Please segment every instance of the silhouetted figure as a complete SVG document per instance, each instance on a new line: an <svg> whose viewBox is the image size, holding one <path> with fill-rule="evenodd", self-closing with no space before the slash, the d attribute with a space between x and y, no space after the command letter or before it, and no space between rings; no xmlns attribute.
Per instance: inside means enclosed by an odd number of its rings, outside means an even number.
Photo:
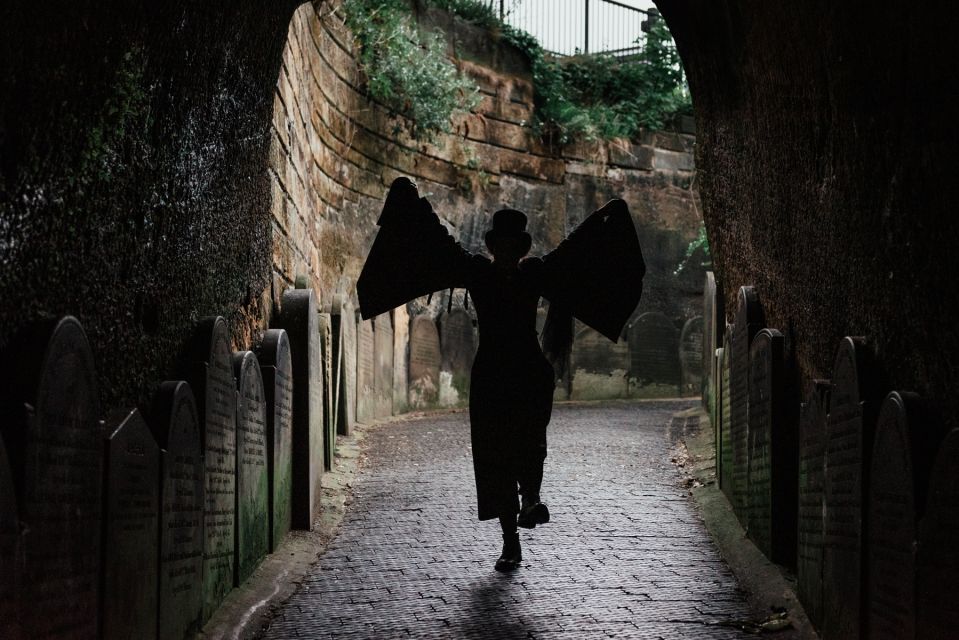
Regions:
<svg viewBox="0 0 959 640"><path fill-rule="evenodd" d="M468 253L450 236L425 198L419 198L414 183L399 177L392 185L378 223L381 227L357 285L362 316L367 319L422 295L446 288L466 288L476 307L480 339L471 374L470 399L471 440L480 520L499 518L505 543L494 568L502 572L517 568L522 558L517 526L528 528L549 522L549 510L539 499L547 450L546 431L551 413L556 373L540 346L535 325L540 296L551 301L544 336L544 347L553 363L563 368L572 341L572 315L578 317L615 341L639 300L645 268L632 220L624 201L614 200L587 218L557 249L542 258L524 258L532 246L525 213L511 209L497 210L484 240L494 259Z"/></svg>

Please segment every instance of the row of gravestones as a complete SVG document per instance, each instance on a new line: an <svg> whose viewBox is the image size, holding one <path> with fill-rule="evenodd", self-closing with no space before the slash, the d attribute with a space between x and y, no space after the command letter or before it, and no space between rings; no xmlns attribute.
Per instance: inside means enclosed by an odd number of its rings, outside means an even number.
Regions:
<svg viewBox="0 0 959 640"><path fill-rule="evenodd" d="M830 381L816 380L802 403L789 401L783 335L765 326L764 312L753 287L740 287L733 324L726 328L720 292L708 273L704 309L708 321L703 344L716 349L708 366L706 402L710 408L716 437L717 477L750 538L771 560L796 569L799 596L810 619L825 640L868 639L954 638L959 624L959 456L959 429L945 434L918 395L885 389L880 365L865 338L847 337L839 345Z"/></svg>

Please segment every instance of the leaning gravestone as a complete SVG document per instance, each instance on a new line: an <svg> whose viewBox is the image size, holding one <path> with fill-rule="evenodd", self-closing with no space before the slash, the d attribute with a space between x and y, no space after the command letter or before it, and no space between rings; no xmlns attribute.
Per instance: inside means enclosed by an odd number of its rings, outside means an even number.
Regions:
<svg viewBox="0 0 959 640"><path fill-rule="evenodd" d="M356 355L355 312L347 297L338 293L333 299L332 310L332 321L334 357L337 363L337 372L336 385L339 391L336 397L337 413L336 412L337 432L342 435L349 435L355 422L356 364Z"/></svg>
<svg viewBox="0 0 959 640"><path fill-rule="evenodd" d="M763 329L755 336L750 349L748 432L748 487L747 530L750 537L766 556L777 563L789 566L794 562L796 517L795 468L792 459L796 451L793 435L785 419L784 392L784 338L776 329Z"/></svg>
<svg viewBox="0 0 959 640"><path fill-rule="evenodd" d="M368 424L373 421L375 414L375 390L374 386L375 356L375 340L372 320L362 320L358 319L356 327L357 340L356 373L356 420L361 423Z"/></svg>
<svg viewBox="0 0 959 640"><path fill-rule="evenodd" d="M257 353L264 390L267 412L267 457L269 488L269 514L270 550L274 551L291 527L292 461L292 413L293 391L291 353L287 333L281 329L271 329L266 332Z"/></svg>
<svg viewBox="0 0 959 640"><path fill-rule="evenodd" d="M439 398L439 378L441 359L439 336L436 326L432 319L424 314L413 317L410 333L409 394L411 408L427 408L437 405Z"/></svg>
<svg viewBox="0 0 959 640"><path fill-rule="evenodd" d="M724 346L722 350L720 368L720 417L717 460L719 468L717 475L721 489L728 498L731 493L732 483L733 457L731 441L731 395L730 391L731 355L731 340L732 326L728 324L724 336Z"/></svg>
<svg viewBox="0 0 959 640"><path fill-rule="evenodd" d="M926 506L919 527L917 559L918 581L916 593L917 603L917 640L952 640L959 628L959 582L956 578L959 573L959 468L959 429L953 429L943 440L935 457L930 476Z"/></svg>
<svg viewBox="0 0 959 640"><path fill-rule="evenodd" d="M738 518L745 525L747 521L748 449L748 418L750 347L753 339L765 324L764 314L755 290L750 286L742 286L738 293L736 317L730 338L728 354L730 359L730 439L731 456L730 485L724 489Z"/></svg>
<svg viewBox="0 0 959 640"><path fill-rule="evenodd" d="M99 419L97 379L89 343L79 322L71 316L55 322L41 324L10 342L10 349L4 356L1 390L4 420L1 425L17 491L21 532L19 585L17 589L19 618L24 638L68 637L73 638L94 638L99 625L98 591L100 570L103 428Z"/></svg>
<svg viewBox="0 0 959 640"><path fill-rule="evenodd" d="M374 366L373 371L374 404L373 413L376 418L384 418L392 415L393 387L393 370L394 342L391 314L385 313L373 319L373 336L374 340L373 357Z"/></svg>
<svg viewBox="0 0 959 640"><path fill-rule="evenodd" d="M830 381L816 380L801 407L799 427L798 514L797 575L797 594L811 622L818 632L822 629L822 554L824 509L823 496L826 423L831 385Z"/></svg>
<svg viewBox="0 0 959 640"><path fill-rule="evenodd" d="M161 450L159 528L158 639L163 640L185 640L194 636L202 627L204 543L204 469L197 409L190 385L183 381L166 381L161 384L152 402L150 420L152 430Z"/></svg>
<svg viewBox="0 0 959 640"><path fill-rule="evenodd" d="M823 572L823 640L858 638L861 630L863 569L862 556L864 535L863 514L871 457L879 390L875 381L876 371L864 339L847 337L840 343L833 370L833 387L827 424L825 450Z"/></svg>
<svg viewBox="0 0 959 640"><path fill-rule="evenodd" d="M238 586L246 580L269 550L269 478L267 458L267 409L258 360L251 351L234 352L232 359L238 394L237 419L236 494L236 581Z"/></svg>
<svg viewBox="0 0 959 640"><path fill-rule="evenodd" d="M19 583L18 561L19 553L19 528L16 497L11 471L2 437L0 437L0 638L18 640L22 637L16 608Z"/></svg>
<svg viewBox="0 0 959 640"><path fill-rule="evenodd" d="M651 386L662 386L664 395L674 395L679 390L681 375L679 356L679 334L673 321L660 312L648 312L640 315L628 328L628 340L630 360L630 376L640 387Z"/></svg>
<svg viewBox="0 0 959 640"><path fill-rule="evenodd" d="M107 439L105 463L104 554L101 601L101 639L156 638L158 561L160 451L149 428L137 410L115 414L108 422L108 432L112 432Z"/></svg>
<svg viewBox="0 0 959 640"><path fill-rule="evenodd" d="M453 388L457 391L460 403L468 399L471 370L476 349L476 336L472 318L467 311L461 308L457 308L448 313L444 313L440 319L441 370L450 373Z"/></svg>
<svg viewBox="0 0 959 640"><path fill-rule="evenodd" d="M883 403L877 423L868 491L868 536L866 540L866 568L867 637L871 640L913 640L916 636L916 554L919 512L924 508L927 485L938 439L934 426L926 416L920 399L916 394L891 392Z"/></svg>
<svg viewBox="0 0 959 640"><path fill-rule="evenodd" d="M679 349L679 358L681 367L682 395L701 396L703 392L702 386L705 369L704 370L703 318L698 316L686 321L680 334Z"/></svg>
<svg viewBox="0 0 959 640"><path fill-rule="evenodd" d="M406 413L409 406L408 392L409 384L409 340L410 320L406 305L402 305L393 310L394 321L393 330L394 343L393 348L393 408L394 414Z"/></svg>
<svg viewBox="0 0 959 640"><path fill-rule="evenodd" d="M601 399L626 397L630 392L627 375L629 368L629 346L622 342L614 343L594 329L577 321L570 356L571 376L570 399Z"/></svg>
<svg viewBox="0 0 959 640"><path fill-rule="evenodd" d="M230 338L226 322L222 317L212 317L201 320L188 347L188 380L195 394L200 422L201 441L204 449L204 490L205 502L204 515L203 620L208 620L234 585L235 577L234 565L236 524L236 393L231 359Z"/></svg>
<svg viewBox="0 0 959 640"><path fill-rule="evenodd" d="M319 338L321 350L323 385L323 427L324 449L324 468L328 471L332 470L333 462L336 446L336 428L335 411L333 397L334 386L333 373L332 331L331 313L320 313L318 319Z"/></svg>
<svg viewBox="0 0 959 640"><path fill-rule="evenodd" d="M317 305L313 289L287 290L283 295L281 312L277 320L277 327L287 331L292 359L293 393L292 432L292 477L291 520L293 528L310 530L320 511L321 481L324 465L324 449L322 403L322 378Z"/></svg>

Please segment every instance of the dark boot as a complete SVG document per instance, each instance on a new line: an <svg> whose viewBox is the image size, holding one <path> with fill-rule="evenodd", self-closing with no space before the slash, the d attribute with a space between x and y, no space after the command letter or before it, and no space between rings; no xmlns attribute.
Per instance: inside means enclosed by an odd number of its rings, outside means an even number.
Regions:
<svg viewBox="0 0 959 640"><path fill-rule="evenodd" d="M517 525L523 528L532 529L538 524L544 524L550 522L550 515L547 506L539 501L539 496L535 495L528 498L524 496L522 502L522 506L517 521Z"/></svg>
<svg viewBox="0 0 959 640"><path fill-rule="evenodd" d="M522 559L521 548L518 533L503 534L504 543L502 552L500 558L496 561L495 570L502 572L507 572L515 570L520 566Z"/></svg>

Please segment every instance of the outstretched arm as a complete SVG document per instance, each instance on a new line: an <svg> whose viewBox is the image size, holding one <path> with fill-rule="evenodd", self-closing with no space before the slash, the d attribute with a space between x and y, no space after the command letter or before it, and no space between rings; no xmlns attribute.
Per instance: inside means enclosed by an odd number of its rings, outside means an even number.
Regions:
<svg viewBox="0 0 959 640"><path fill-rule="evenodd" d="M381 215L377 223L380 227L369 253L357 284L357 289L362 317L366 319L390 310L413 299L444 289L468 286L471 256L449 233L440 221L428 200L419 197L415 184L407 178L397 178L391 186Z"/></svg>

